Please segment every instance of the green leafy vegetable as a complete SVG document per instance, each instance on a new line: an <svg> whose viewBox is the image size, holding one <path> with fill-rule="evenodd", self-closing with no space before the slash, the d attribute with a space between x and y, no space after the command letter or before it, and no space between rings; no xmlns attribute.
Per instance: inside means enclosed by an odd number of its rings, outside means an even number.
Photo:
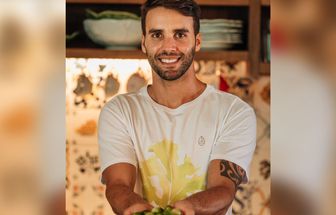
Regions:
<svg viewBox="0 0 336 215"><path fill-rule="evenodd" d="M170 207L172 206L167 206L167 207L163 209L164 208L158 207L154 208L150 211L137 212L132 215L182 215L182 212L179 210L175 208Z"/></svg>

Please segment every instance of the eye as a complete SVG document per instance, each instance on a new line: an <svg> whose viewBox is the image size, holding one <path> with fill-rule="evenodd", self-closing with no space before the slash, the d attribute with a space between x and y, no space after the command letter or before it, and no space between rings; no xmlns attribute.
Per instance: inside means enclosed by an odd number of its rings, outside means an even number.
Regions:
<svg viewBox="0 0 336 215"><path fill-rule="evenodd" d="M152 38L161 38L162 36L163 35L159 32L154 33L152 34Z"/></svg>
<svg viewBox="0 0 336 215"><path fill-rule="evenodd" d="M187 34L181 33L183 32L180 32L176 33L175 37L179 39L181 39L187 36L185 35Z"/></svg>

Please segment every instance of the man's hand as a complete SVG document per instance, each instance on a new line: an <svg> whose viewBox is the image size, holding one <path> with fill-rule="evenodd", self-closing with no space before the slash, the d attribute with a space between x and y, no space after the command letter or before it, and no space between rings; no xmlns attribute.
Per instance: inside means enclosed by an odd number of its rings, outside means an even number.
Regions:
<svg viewBox="0 0 336 215"><path fill-rule="evenodd" d="M148 211L152 210L153 206L149 205L151 204L145 203L136 203L129 207L124 211L123 215L132 215L137 212Z"/></svg>
<svg viewBox="0 0 336 215"><path fill-rule="evenodd" d="M207 189L194 194L181 201L177 201L173 206L176 208L181 210L186 215L192 215L197 214L204 215L225 214L229 208L234 198L236 191L236 187L238 187L241 182L247 180L245 171L239 166L229 161L223 160L213 160L209 165L208 172L207 185Z"/></svg>
<svg viewBox="0 0 336 215"><path fill-rule="evenodd" d="M195 215L195 211L193 206L191 202L185 199L186 200L181 200L174 203L173 206L174 208L178 209L183 212L184 215Z"/></svg>
<svg viewBox="0 0 336 215"><path fill-rule="evenodd" d="M152 206L139 195L133 191L134 189L136 178L136 167L130 164L126 163L120 163L112 165L103 171L102 175L103 179L106 183L106 197L110 204L114 212L119 215L130 215L134 213L152 209Z"/></svg>

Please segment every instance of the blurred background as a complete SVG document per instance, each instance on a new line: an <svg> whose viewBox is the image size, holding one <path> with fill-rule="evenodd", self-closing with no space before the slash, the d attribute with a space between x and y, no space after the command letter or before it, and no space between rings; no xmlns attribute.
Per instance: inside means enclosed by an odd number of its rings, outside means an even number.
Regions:
<svg viewBox="0 0 336 215"><path fill-rule="evenodd" d="M113 14L100 13L106 10L126 11L139 16L139 1L100 1L80 0L56 1L13 0L0 2L0 110L0 214L67 214L102 214L112 214L104 196L104 188L99 182L99 159L97 155L96 124L100 108L108 99L117 94L135 90L151 81L149 66L145 58L138 49L137 38L125 38L136 42L130 47L117 40L107 40L98 23L103 18L122 20L133 15L127 14L121 19ZM336 68L335 59L336 41L335 2L330 0L285 0L259 1L237 0L199 1L203 11L203 34L207 36L202 51L196 55L196 70L199 78L221 90L238 95L254 107L258 118L258 140L257 149L252 163L251 182L239 188L234 205L235 214L334 214L336 197L335 148L334 134L335 126L335 80ZM272 192L272 204L270 200L270 185ZM85 20L95 21L84 24ZM221 19L214 22L208 20Z"/></svg>
<svg viewBox="0 0 336 215"><path fill-rule="evenodd" d="M271 12L272 51L271 80L272 84L271 91L272 95L271 104L271 123L272 147L271 154L272 166L271 170L272 180L272 213L277 214L334 214L336 198L335 147L335 79L336 69L335 64L336 26L335 19L336 6L335 1L321 0L272 0Z"/></svg>
<svg viewBox="0 0 336 215"><path fill-rule="evenodd" d="M65 2L53 0L37 1L13 0L15 1L0 1L0 126L0 208L1 214L64 214L65 160L65 64Z"/></svg>

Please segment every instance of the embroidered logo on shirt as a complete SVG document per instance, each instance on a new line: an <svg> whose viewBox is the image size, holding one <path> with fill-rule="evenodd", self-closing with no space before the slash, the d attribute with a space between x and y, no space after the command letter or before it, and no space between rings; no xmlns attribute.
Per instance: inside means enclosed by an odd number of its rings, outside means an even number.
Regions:
<svg viewBox="0 0 336 215"><path fill-rule="evenodd" d="M200 146L204 146L205 144L205 138L202 136L200 136L198 140L198 145Z"/></svg>

